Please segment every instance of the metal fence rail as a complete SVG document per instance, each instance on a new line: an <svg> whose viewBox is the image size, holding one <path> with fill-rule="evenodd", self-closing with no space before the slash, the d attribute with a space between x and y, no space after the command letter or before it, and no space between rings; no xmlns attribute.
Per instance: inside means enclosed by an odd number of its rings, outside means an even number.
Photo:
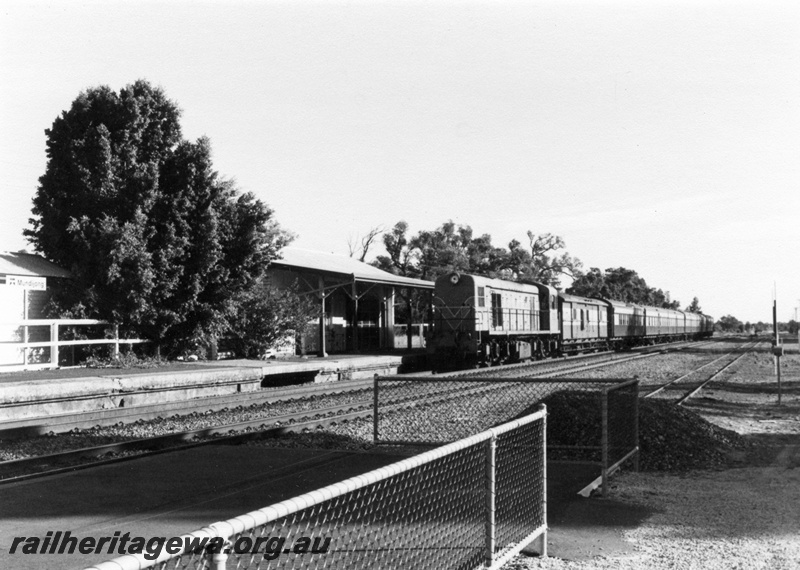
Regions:
<svg viewBox="0 0 800 570"><path fill-rule="evenodd" d="M400 378L396 376L377 377L374 383L373 440L377 443L412 444L443 444L526 414L542 401L548 406L549 415L548 457L552 460L597 464L606 494L608 477L626 461L638 458L638 380L608 379L450 377L434 378Z"/></svg>
<svg viewBox="0 0 800 570"><path fill-rule="evenodd" d="M213 539L225 545L222 553L199 549L172 554L164 553L150 561L143 554L128 555L91 567L96 570L129 570L156 567L162 570L307 568L453 569L470 570L481 567L499 568L536 538L540 553L546 554L546 498L545 469L546 412L543 405L538 411L522 418L397 463L239 517L212 525L185 537ZM258 543L260 552L251 552ZM301 542L307 549L296 549Z"/></svg>

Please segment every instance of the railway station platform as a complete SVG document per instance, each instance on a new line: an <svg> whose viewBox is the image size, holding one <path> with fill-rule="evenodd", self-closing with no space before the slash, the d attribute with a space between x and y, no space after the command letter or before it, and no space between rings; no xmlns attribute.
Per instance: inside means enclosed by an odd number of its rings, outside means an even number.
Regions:
<svg viewBox="0 0 800 570"><path fill-rule="evenodd" d="M13 537L45 537L48 532L67 531L79 538L112 536L116 531L142 537L177 536L252 511L403 459L407 457L394 449L363 452L214 445L189 449L20 482L0 485L2 516L0 523L0 567L27 570L43 568L58 569L79 569L114 557L108 555L54 554L9 554ZM594 470L548 463L548 518L550 526L548 546L550 556L573 560L627 553L632 547L622 539L622 530L634 527L650 513L645 510L606 499L584 499L576 493L594 477Z"/></svg>
<svg viewBox="0 0 800 570"><path fill-rule="evenodd" d="M52 415L183 401L190 399L256 391L267 387L314 382L329 382L371 377L375 374L386 375L396 374L404 368L412 369L424 354L420 352L394 355L344 355L266 360L227 360L172 364L163 368L146 369L100 369L78 368L0 374L0 417L4 422L48 417Z"/></svg>

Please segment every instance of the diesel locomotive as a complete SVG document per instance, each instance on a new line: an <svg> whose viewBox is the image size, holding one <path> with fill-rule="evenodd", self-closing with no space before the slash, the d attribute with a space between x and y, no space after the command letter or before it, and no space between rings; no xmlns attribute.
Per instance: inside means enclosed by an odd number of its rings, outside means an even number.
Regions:
<svg viewBox="0 0 800 570"><path fill-rule="evenodd" d="M435 369L456 368L496 364L602 350L619 350L641 345L702 338L713 335L714 318L699 314L559 293L555 288L542 284L526 284L472 275L452 273L436 280L432 308L432 325L427 344Z"/></svg>

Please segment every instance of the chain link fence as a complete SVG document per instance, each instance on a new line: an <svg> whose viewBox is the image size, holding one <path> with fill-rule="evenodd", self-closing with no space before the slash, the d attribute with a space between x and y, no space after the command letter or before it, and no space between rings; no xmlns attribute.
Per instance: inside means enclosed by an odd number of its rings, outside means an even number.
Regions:
<svg viewBox="0 0 800 570"><path fill-rule="evenodd" d="M606 494L608 477L626 461L638 459L638 380L614 379L524 378L499 378L474 376L424 378L404 378L388 376L375 378L374 388L373 437L375 443L440 445L489 428L514 418L524 416L541 403L547 404L550 417L547 451L549 460L598 464L600 471L600 481Z"/></svg>
<svg viewBox="0 0 800 570"><path fill-rule="evenodd" d="M499 568L535 539L540 553L546 554L546 495L545 470L546 412L543 405L536 412L519 419L391 465L186 535L183 543L196 545L174 554L163 552L151 561L141 554L125 556L91 567L95 570L128 570L154 567L162 570L287 569L354 568L460 570Z"/></svg>

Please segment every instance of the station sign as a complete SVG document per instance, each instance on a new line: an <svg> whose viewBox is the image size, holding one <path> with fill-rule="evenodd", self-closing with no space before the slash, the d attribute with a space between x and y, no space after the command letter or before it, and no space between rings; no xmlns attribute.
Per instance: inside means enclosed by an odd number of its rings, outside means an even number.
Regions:
<svg viewBox="0 0 800 570"><path fill-rule="evenodd" d="M46 291L46 277L23 276L7 275L6 278L6 286L22 288L29 290Z"/></svg>

